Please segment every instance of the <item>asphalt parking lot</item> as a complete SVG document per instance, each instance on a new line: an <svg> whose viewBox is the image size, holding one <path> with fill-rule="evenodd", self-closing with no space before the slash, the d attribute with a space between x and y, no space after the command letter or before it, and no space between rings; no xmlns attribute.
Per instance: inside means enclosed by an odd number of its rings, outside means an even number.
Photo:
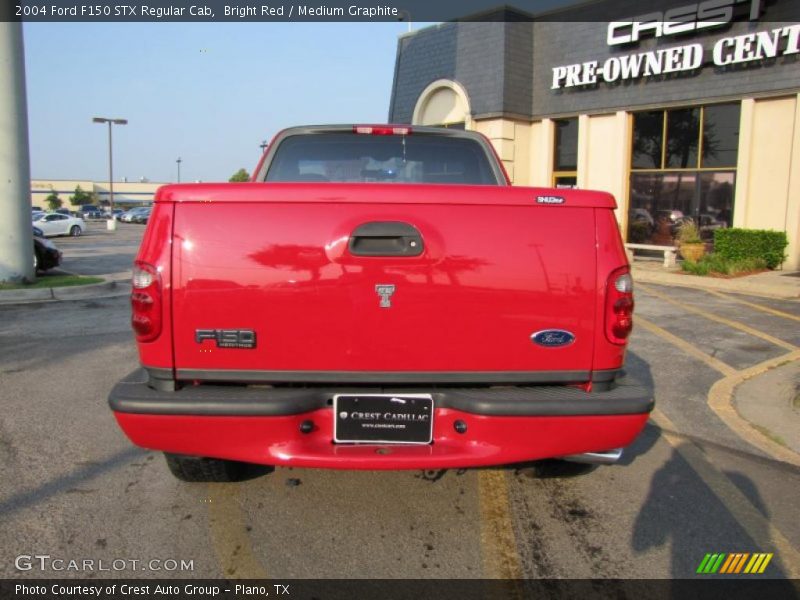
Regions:
<svg viewBox="0 0 800 600"><path fill-rule="evenodd" d="M45 554L59 558L192 561L185 571L141 570L141 565L101 574L105 577L354 578L536 578L541 577L692 578L706 553L775 553L764 577L800 577L800 523L797 510L800 464L782 444L746 425L730 407L730 390L743 377L798 358L800 347L800 302L645 284L637 286L637 317L627 368L653 387L658 406L642 436L626 451L620 464L581 473L560 471L556 465L422 472L348 472L279 468L239 484L186 484L173 479L159 454L133 448L117 427L105 401L112 385L135 367L138 359L129 328L127 297L0 307L0 570L0 577L100 576L96 574L15 568L18 555ZM122 224L116 233L106 233L95 223L85 237L55 239L65 254L64 269L87 274L120 273L129 268L143 227Z"/></svg>

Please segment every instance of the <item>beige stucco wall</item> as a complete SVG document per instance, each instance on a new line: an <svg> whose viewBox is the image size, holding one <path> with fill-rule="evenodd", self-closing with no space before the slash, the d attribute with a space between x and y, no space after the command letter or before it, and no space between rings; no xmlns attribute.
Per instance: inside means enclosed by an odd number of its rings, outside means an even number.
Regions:
<svg viewBox="0 0 800 600"><path fill-rule="evenodd" d="M536 161L531 151L532 124L525 122L506 119L485 119L473 121L471 129L480 132L489 138L497 152L513 184L518 185L532 185L531 180L532 167Z"/></svg>
<svg viewBox="0 0 800 600"><path fill-rule="evenodd" d="M629 146L631 119L626 112L621 111L613 114L586 116L579 116L578 166L577 184L579 188L598 190L612 193L618 202L617 217L624 230L627 210L630 158Z"/></svg>
<svg viewBox="0 0 800 600"><path fill-rule="evenodd" d="M554 139L554 125L552 120L547 119L532 123L530 129L528 152L530 165L528 179L529 185L541 187L548 187L552 185L553 171Z"/></svg>
<svg viewBox="0 0 800 600"><path fill-rule="evenodd" d="M788 258L784 265L786 269L800 269L800 96L795 96L761 100L745 99L742 103L735 203L733 225L737 227L786 231L789 239Z"/></svg>

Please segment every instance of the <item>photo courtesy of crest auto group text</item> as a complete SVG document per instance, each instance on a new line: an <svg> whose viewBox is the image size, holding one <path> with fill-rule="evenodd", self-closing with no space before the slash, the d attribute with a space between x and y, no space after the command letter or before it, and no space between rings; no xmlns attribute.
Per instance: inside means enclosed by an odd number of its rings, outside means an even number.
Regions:
<svg viewBox="0 0 800 600"><path fill-rule="evenodd" d="M800 524L795 500L800 477L800 7L796 0L554 0L374 3L155 0L147 4L13 1L0 14L0 308L0 600L104 598L374 598L379 599L800 597Z"/></svg>

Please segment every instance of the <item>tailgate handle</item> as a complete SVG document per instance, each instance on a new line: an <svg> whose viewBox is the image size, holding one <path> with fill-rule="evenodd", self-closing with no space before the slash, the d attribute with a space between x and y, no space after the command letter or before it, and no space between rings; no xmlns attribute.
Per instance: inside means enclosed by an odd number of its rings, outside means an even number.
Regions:
<svg viewBox="0 0 800 600"><path fill-rule="evenodd" d="M404 222L391 221L381 222L376 221L359 225L351 234L348 246L351 254L358 256L380 257L385 256L403 256L412 257L421 255L424 248L421 233L413 226Z"/></svg>

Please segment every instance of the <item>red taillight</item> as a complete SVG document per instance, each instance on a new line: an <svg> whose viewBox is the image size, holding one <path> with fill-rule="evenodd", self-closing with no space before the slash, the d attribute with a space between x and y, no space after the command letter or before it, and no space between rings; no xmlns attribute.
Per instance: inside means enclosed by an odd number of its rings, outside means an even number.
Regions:
<svg viewBox="0 0 800 600"><path fill-rule="evenodd" d="M410 135L412 132L412 128L408 126L386 126L364 125L353 125L353 132L358 134L375 135Z"/></svg>
<svg viewBox="0 0 800 600"><path fill-rule="evenodd" d="M609 341L615 344L624 345L632 330L634 304L632 279L628 267L623 267L614 271L608 279L606 287L606 335Z"/></svg>
<svg viewBox="0 0 800 600"><path fill-rule="evenodd" d="M151 342L161 334L162 323L161 278L156 268L149 264L140 261L136 261L133 268L131 303L132 307L132 325L138 342Z"/></svg>

